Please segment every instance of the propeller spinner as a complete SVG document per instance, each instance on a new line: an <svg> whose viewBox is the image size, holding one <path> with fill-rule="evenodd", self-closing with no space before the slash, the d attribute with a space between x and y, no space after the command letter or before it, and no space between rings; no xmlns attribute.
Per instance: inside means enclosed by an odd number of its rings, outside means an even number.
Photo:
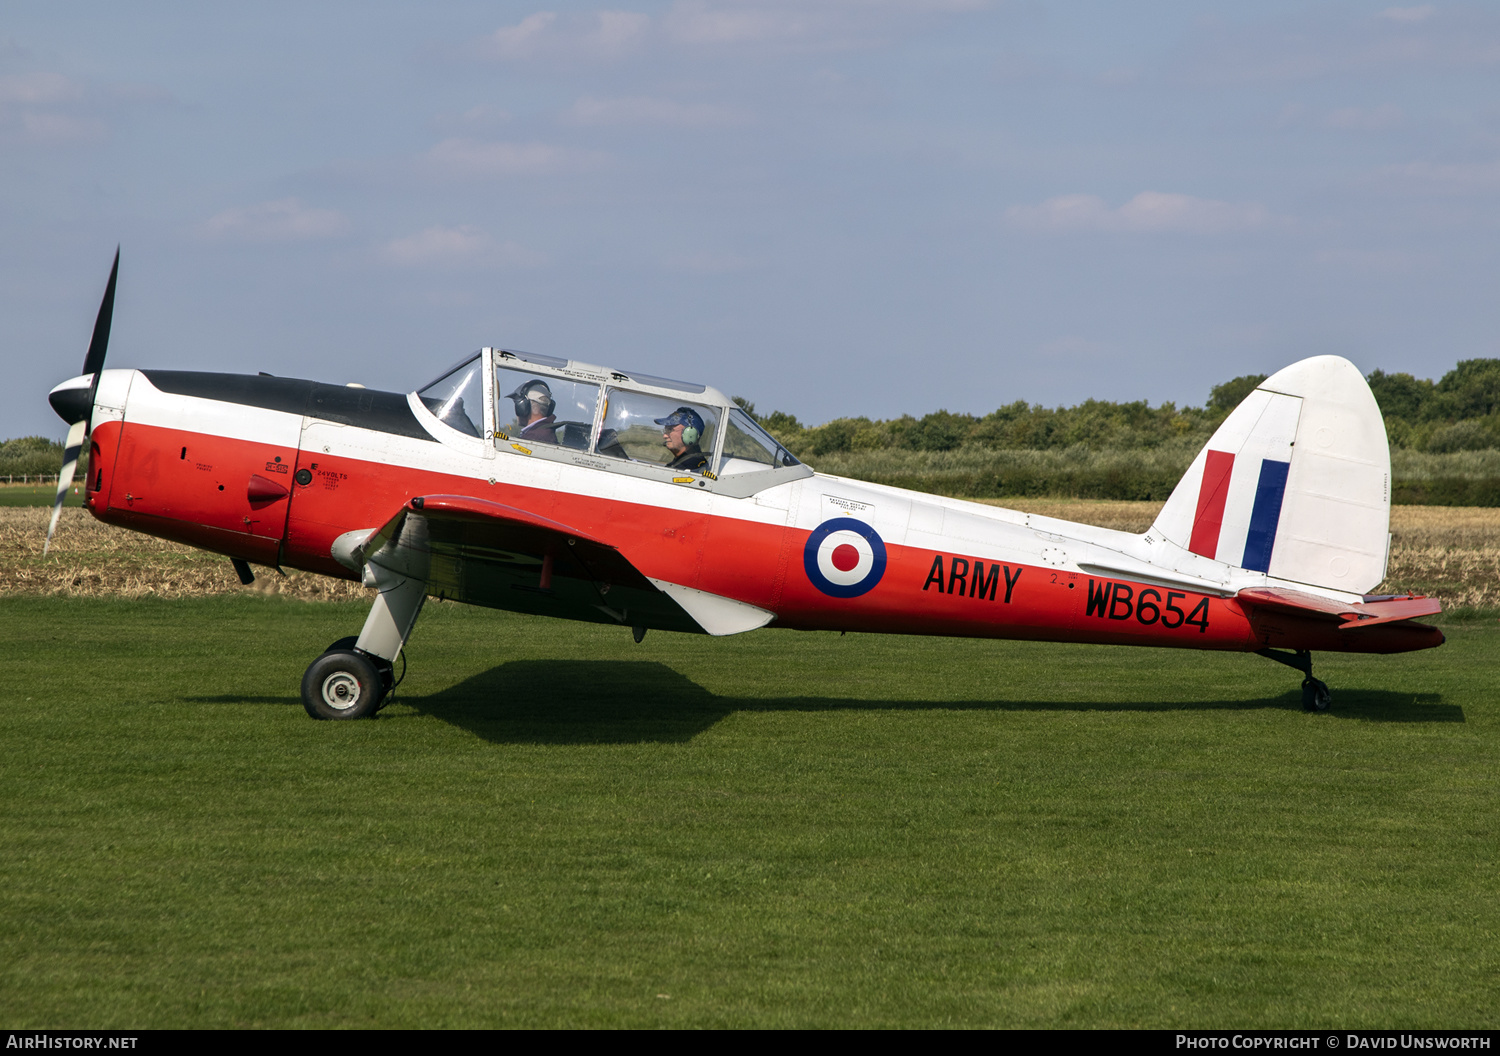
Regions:
<svg viewBox="0 0 1500 1056"><path fill-rule="evenodd" d="M119 261L118 246L81 375L54 388L49 395L49 401L57 413L70 424L54 507L44 546L45 557L56 529L67 492L72 483L84 440L88 437L95 398L105 359L111 326Z"/></svg>

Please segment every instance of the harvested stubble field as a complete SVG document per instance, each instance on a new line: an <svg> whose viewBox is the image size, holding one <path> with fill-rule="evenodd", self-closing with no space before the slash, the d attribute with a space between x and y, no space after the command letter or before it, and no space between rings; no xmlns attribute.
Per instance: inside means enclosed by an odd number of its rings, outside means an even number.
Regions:
<svg viewBox="0 0 1500 1056"><path fill-rule="evenodd" d="M226 558L99 523L81 509L65 509L51 555L43 561L41 552L50 510L38 507L0 508L0 593L12 594L141 597L150 595L173 598L249 592L282 594L309 600L343 600L365 597L367 589L356 583L289 571L284 577L262 569L252 587L241 587ZM1439 597L1450 610L1489 610L1500 606L1500 508L1399 506L1391 508L1393 541L1388 580L1377 593L1419 592ZM1127 531L1141 532L1150 525L1162 504L1154 502L1056 499L990 500L990 504Z"/></svg>

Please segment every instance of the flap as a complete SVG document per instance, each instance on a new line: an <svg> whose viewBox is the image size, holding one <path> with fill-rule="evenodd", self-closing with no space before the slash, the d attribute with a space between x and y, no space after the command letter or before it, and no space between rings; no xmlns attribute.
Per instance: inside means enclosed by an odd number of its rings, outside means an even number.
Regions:
<svg viewBox="0 0 1500 1056"><path fill-rule="evenodd" d="M652 583L672 598L695 619L709 635L722 636L746 632L765 626L776 616L773 612L719 595L653 578Z"/></svg>

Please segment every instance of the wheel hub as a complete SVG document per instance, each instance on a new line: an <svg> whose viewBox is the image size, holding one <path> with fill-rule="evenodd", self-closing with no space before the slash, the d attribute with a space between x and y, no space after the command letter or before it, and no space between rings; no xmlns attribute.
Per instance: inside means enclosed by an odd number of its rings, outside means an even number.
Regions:
<svg viewBox="0 0 1500 1056"><path fill-rule="evenodd" d="M348 672L339 671L328 675L322 683L321 694L324 701L329 707L342 711L349 709L358 702L360 695L360 685L357 679Z"/></svg>

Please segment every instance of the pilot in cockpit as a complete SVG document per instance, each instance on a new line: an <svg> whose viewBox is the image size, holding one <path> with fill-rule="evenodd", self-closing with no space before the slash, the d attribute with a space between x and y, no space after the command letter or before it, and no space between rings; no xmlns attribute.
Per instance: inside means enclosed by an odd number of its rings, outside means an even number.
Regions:
<svg viewBox="0 0 1500 1056"><path fill-rule="evenodd" d="M527 441L552 444L557 444L554 410L556 405L549 386L541 379L533 379L526 382L507 396L513 401L517 418L518 438Z"/></svg>
<svg viewBox="0 0 1500 1056"><path fill-rule="evenodd" d="M667 468L701 473L708 467L709 459L701 450L698 443L704 432L704 421L697 412L687 407L680 407L663 419L654 419L655 423L663 427L663 444L674 457Z"/></svg>

